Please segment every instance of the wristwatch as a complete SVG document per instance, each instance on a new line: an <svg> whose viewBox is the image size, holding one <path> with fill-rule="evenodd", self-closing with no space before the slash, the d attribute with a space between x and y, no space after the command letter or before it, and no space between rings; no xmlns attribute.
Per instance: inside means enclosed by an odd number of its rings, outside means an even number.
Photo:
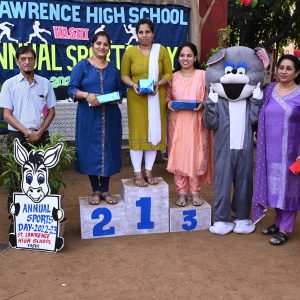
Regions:
<svg viewBox="0 0 300 300"><path fill-rule="evenodd" d="M25 137L26 137L32 133L33 131L29 129L28 130L25 134L24 133Z"/></svg>

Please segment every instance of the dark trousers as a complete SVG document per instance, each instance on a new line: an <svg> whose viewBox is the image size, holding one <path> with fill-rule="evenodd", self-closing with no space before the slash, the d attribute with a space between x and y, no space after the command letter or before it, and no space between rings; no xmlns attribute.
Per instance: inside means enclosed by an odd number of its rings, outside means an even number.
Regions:
<svg viewBox="0 0 300 300"><path fill-rule="evenodd" d="M31 148L27 141L25 136L22 132L16 131L9 131L7 142L8 149L13 149L13 143L16 138L18 138L21 144L29 151L31 150ZM42 136L38 143L34 144L38 146L47 144L48 143L50 139L49 132L47 131L45 131Z"/></svg>
<svg viewBox="0 0 300 300"><path fill-rule="evenodd" d="M110 177L106 177L102 176L99 177L94 175L89 175L89 179L92 187L93 192L98 191L99 191L102 193L108 192L109 186Z"/></svg>

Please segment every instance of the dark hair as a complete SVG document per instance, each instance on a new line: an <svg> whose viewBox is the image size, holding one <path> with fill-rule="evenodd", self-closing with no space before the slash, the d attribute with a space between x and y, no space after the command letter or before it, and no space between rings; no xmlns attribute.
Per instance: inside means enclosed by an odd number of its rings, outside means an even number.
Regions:
<svg viewBox="0 0 300 300"><path fill-rule="evenodd" d="M297 76L296 76L294 80L296 84L299 84L300 82L300 62L299 58L295 56L290 54L286 54L279 58L279 59L276 66L277 68L278 69L280 65L283 60L289 60L293 62L295 69L296 73L299 72Z"/></svg>
<svg viewBox="0 0 300 300"><path fill-rule="evenodd" d="M19 59L19 56L26 53L31 53L34 57L35 60L36 58L36 54L34 50L29 46L23 46L19 47L16 51L16 59Z"/></svg>
<svg viewBox="0 0 300 300"><path fill-rule="evenodd" d="M152 32L153 34L154 32L154 26L153 22L149 19L143 18L142 20L141 18L135 26L136 28L136 32L138 33L140 26L144 24L147 24Z"/></svg>
<svg viewBox="0 0 300 300"><path fill-rule="evenodd" d="M201 69L201 65L197 58L198 54L197 48L196 45L190 42L186 42L182 44L178 47L175 57L175 71L177 71L181 70L181 67L179 63L179 59L180 53L184 47L189 47L192 51L195 57L196 57L196 61L194 63L194 68L197 69Z"/></svg>
<svg viewBox="0 0 300 300"><path fill-rule="evenodd" d="M111 46L111 41L110 37L107 32L103 31L100 31L95 34L94 35L92 38L91 43L92 45L96 42L99 37L99 36L103 36L106 37L110 48Z"/></svg>

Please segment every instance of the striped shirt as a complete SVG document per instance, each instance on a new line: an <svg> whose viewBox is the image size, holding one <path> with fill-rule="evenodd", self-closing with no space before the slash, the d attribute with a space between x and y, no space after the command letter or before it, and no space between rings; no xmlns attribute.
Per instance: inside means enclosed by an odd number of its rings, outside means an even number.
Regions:
<svg viewBox="0 0 300 300"><path fill-rule="evenodd" d="M0 95L0 107L10 109L14 117L24 126L31 129L39 129L41 125L41 119L44 107L45 105L48 109L56 106L56 98L50 81L43 77L34 74L34 79L31 86L25 77L21 73L3 82L2 89ZM8 129L16 131L15 128L8 124Z"/></svg>

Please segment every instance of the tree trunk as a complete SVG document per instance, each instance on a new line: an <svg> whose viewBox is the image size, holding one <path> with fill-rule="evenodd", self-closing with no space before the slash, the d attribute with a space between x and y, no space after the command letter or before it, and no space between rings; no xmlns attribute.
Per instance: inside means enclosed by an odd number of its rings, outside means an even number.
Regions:
<svg viewBox="0 0 300 300"><path fill-rule="evenodd" d="M189 40L196 45L199 45L199 38L198 24L200 24L200 17L198 0L193 0L191 3L190 23L189 30Z"/></svg>
<svg viewBox="0 0 300 300"><path fill-rule="evenodd" d="M199 24L198 30L199 34L198 55L200 60L201 55L202 39L202 33L206 22L213 8L216 3L217 0L212 0L204 16L202 17L201 17L199 9L199 3L198 6L198 11L200 19Z"/></svg>

